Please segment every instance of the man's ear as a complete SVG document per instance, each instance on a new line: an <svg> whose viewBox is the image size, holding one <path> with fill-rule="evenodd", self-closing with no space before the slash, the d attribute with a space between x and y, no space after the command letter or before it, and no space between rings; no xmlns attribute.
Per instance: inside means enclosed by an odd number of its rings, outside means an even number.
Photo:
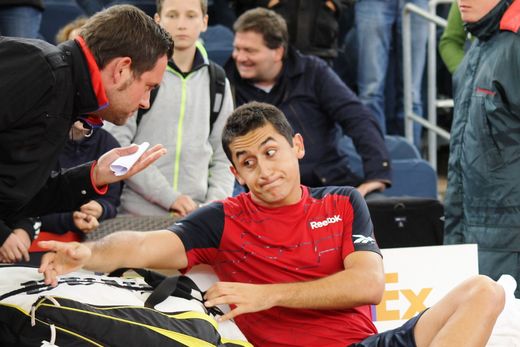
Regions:
<svg viewBox="0 0 520 347"><path fill-rule="evenodd" d="M275 57L275 61L282 61L284 57L285 50L286 49L282 46L279 47L274 49Z"/></svg>
<svg viewBox="0 0 520 347"><path fill-rule="evenodd" d="M114 85L118 87L125 83L133 77L132 66L132 59L129 57L116 57L106 65L102 72L106 73L108 79L108 83Z"/></svg>
<svg viewBox="0 0 520 347"><path fill-rule="evenodd" d="M240 185L245 185L245 181L241 178L236 169L232 164L230 167L230 170Z"/></svg>
<svg viewBox="0 0 520 347"><path fill-rule="evenodd" d="M298 133L296 133L293 137L293 147L295 150L296 155L298 159L302 159L304 157L305 153L303 137Z"/></svg>
<svg viewBox="0 0 520 347"><path fill-rule="evenodd" d="M159 14L157 13L154 14L154 19L155 23L159 24L160 23L160 19L161 19Z"/></svg>

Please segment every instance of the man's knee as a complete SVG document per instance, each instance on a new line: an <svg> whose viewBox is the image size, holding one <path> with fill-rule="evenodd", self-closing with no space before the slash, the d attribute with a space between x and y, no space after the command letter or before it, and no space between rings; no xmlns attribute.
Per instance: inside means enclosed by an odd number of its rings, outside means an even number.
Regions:
<svg viewBox="0 0 520 347"><path fill-rule="evenodd" d="M469 287L467 294L467 300L480 306L484 312L492 316L498 316L503 310L505 303L505 292L503 287L495 281L484 275L478 275L468 280L467 286Z"/></svg>

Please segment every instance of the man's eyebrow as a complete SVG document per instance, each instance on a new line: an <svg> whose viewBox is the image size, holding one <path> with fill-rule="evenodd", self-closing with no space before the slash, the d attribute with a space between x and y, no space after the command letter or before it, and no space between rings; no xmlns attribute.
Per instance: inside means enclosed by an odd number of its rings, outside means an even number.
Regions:
<svg viewBox="0 0 520 347"><path fill-rule="evenodd" d="M270 141L273 140L271 141L276 141L273 137L269 136L269 137L264 140L264 141L259 144L258 148L260 148Z"/></svg>
<svg viewBox="0 0 520 347"><path fill-rule="evenodd" d="M260 148L270 141L276 141L273 137L269 136L263 141L259 144L258 148ZM245 150L240 150L242 151L238 151L235 153L235 157L238 159L241 157L239 156L245 155L247 151Z"/></svg>

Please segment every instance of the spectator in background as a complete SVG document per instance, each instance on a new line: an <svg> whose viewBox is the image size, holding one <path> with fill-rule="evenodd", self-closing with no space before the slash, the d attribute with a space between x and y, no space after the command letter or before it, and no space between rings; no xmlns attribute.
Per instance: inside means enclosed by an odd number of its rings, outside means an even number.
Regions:
<svg viewBox="0 0 520 347"><path fill-rule="evenodd" d="M332 66L333 62L338 55L338 46L339 20L343 12L347 10L353 1L348 0L261 0L234 0L237 16L248 10L259 6L271 9L283 17L286 21L290 44L305 54L315 55L325 60L328 64Z"/></svg>
<svg viewBox="0 0 520 347"><path fill-rule="evenodd" d="M60 29L56 35L55 39L58 44L62 43L68 40L72 40L78 36L80 31L81 27L87 22L88 18L82 16L75 19Z"/></svg>
<svg viewBox="0 0 520 347"><path fill-rule="evenodd" d="M68 137L71 126L81 116L87 115L83 120L85 124L91 127L101 123L103 119L122 125L140 107L148 107L150 91L160 83L173 47L172 37L141 11L131 6L116 6L94 15L82 28L80 36L57 47L43 41L0 37L0 128L0 232L0 238L9 237L13 226L21 218L73 210L90 201L93 197L105 194L108 184L123 180L144 169L166 152L162 146L156 146L148 150L125 175L115 176L109 167L117 158L137 152L137 147L113 149L93 162L51 174Z"/></svg>
<svg viewBox="0 0 520 347"><path fill-rule="evenodd" d="M244 12L234 24L235 34L233 57L226 65L227 75L234 87L236 106L252 101L259 101L269 103L283 110L295 131L304 135L307 143L307 152L300 165L302 183L309 186L337 185L341 186L348 185L357 187L363 196L384 190L391 182L391 171L389 157L381 130L371 113L325 62L313 56L303 55L289 46L287 27L283 18L273 11L261 7ZM341 148L340 141L345 134L352 138L355 146L363 161L364 177L359 177L350 170L348 154Z"/></svg>
<svg viewBox="0 0 520 347"><path fill-rule="evenodd" d="M502 274L510 274L520 283L520 125L520 95L518 91L518 78L520 71L520 21L520 0L458 0L459 7L466 29L475 37L475 41L465 56L454 76L454 117L451 133L448 169L448 184L445 199L445 213L446 217L444 243L449 244L478 243L479 272L497 280ZM520 297L520 287L516 288L515 296Z"/></svg>
<svg viewBox="0 0 520 347"><path fill-rule="evenodd" d="M203 47L197 43L200 33L206 30L208 18L206 0L162 0L157 2L157 12L154 19L171 34L175 42L174 53L150 110L141 116L132 117L125 126L110 128L111 133L124 145L146 141L152 144L163 143L169 152L160 159L151 168L127 180L121 198L121 212L136 215L163 215L172 212L185 216L203 204L230 196L233 191L234 178L229 169L229 164L221 145L221 132L227 118L233 109L232 93L222 70L223 83L225 86L221 109L214 121L209 118L212 108L210 94L210 63Z"/></svg>
<svg viewBox="0 0 520 347"><path fill-rule="evenodd" d="M448 16L447 24L439 42L439 53L449 72L453 74L463 59L465 52L465 48L468 36L468 34L464 28L464 23L462 20L457 1L452 3Z"/></svg>
<svg viewBox="0 0 520 347"><path fill-rule="evenodd" d="M408 3L412 3L426 10L428 9L428 0L357 0L355 6L355 32L357 36L358 55L357 80L358 93L361 101L371 109L384 133L404 135L404 120L402 66L403 59L402 52L402 19L403 7ZM411 15L412 55L412 88L413 112L419 116L423 115L421 88L426 56L426 47L428 31L428 22L416 15ZM394 81L389 86L391 92L395 92L395 102L396 110L387 115L385 111L385 97L389 92L384 90L387 84L388 69L391 58L392 47L394 48L397 67ZM414 143L419 149L421 141L421 127L418 123L414 123Z"/></svg>
<svg viewBox="0 0 520 347"><path fill-rule="evenodd" d="M38 38L44 5L42 0L0 0L0 35L5 36L31 38Z"/></svg>

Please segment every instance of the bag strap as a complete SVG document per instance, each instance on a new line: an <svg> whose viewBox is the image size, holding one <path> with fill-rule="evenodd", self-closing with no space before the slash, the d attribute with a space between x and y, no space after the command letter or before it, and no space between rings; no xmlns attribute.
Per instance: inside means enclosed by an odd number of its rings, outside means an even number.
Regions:
<svg viewBox="0 0 520 347"><path fill-rule="evenodd" d="M209 64L210 86L210 134L212 130L214 122L216 121L221 110L223 103L225 91L225 84L226 77L224 69L219 65L210 60Z"/></svg>

